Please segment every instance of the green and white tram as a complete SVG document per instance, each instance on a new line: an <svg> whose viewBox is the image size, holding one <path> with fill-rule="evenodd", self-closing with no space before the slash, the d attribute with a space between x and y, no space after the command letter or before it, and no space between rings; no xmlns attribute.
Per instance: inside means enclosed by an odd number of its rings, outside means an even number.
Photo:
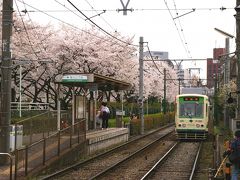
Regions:
<svg viewBox="0 0 240 180"><path fill-rule="evenodd" d="M209 109L209 105L208 96L199 94L183 94L181 95L177 95L176 98L175 119L175 125L176 135L178 139L207 139L208 129Z"/></svg>

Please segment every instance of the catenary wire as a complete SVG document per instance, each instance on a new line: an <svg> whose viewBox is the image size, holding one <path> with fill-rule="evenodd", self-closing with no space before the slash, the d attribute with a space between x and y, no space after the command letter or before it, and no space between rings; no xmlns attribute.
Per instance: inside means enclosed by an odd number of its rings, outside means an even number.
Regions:
<svg viewBox="0 0 240 180"><path fill-rule="evenodd" d="M89 32L79 28L80 27L78 27L74 25L64 21L56 17L49 14L44 11L41 10L37 8L32 6L32 5L26 3L24 4L31 8L38 11L39 12L40 12L60 22L69 26L73 28L81 31L88 34L100 39L104 39L103 38L96 35L92 34ZM125 44L137 47L139 47L139 45L136 45L124 42ZM22 3L20 0L16 0L21 3ZM117 45L121 46L123 45L119 44ZM110 41L108 40L106 39L106 41ZM30 12L32 11L27 11Z"/></svg>
<svg viewBox="0 0 240 180"><path fill-rule="evenodd" d="M99 15L102 20L114 31L116 31L116 29L114 29L112 25L106 21L103 17ZM94 7L90 4L88 0L85 0L85 1L91 8L91 9L97 13L98 13L98 11L94 9ZM106 10L102 10L102 12L106 12Z"/></svg>
<svg viewBox="0 0 240 180"><path fill-rule="evenodd" d="M130 45L137 46L139 45L134 45L126 42L114 36L108 32L98 25L87 16L78 8L69 0L67 0L75 9L87 19L94 25L97 27L106 34L115 39L125 44Z"/></svg>
<svg viewBox="0 0 240 180"><path fill-rule="evenodd" d="M189 49L188 44L186 40L186 39L183 28L181 23L180 18L176 18L178 19L179 27L180 27L183 39L183 40L185 43L187 50L188 48L188 53L192 59L191 53ZM177 17L179 13L178 12L177 7L175 1L176 0L173 0L174 6L176 13Z"/></svg>
<svg viewBox="0 0 240 180"><path fill-rule="evenodd" d="M183 11L192 10L194 9L200 11L217 11L221 10L219 11L230 10L234 10L234 8L228 8L222 7L218 8L214 7L210 8L210 7L208 8L181 8L177 9L179 11ZM147 9L143 8L139 9L141 8L136 8L135 10L133 7L133 11L161 11L176 10L176 9L175 8L171 9L173 8L166 9L168 8L151 8ZM90 9L81 9L81 11L104 11L109 12L107 11L111 12L114 11L118 12L118 9L94 9L96 10ZM68 10L54 10L48 9L50 10L44 10L44 12L68 12ZM36 10L35 11L31 10L33 11L29 11L31 12L40 12Z"/></svg>
<svg viewBox="0 0 240 180"><path fill-rule="evenodd" d="M179 27L178 29L176 22L175 23L174 18L170 10L166 1L167 0L164 0L166 6L171 17L176 28L181 42L185 50L185 53L186 51L188 58L189 56L189 52L188 54L189 51L186 46L183 40L179 31Z"/></svg>
<svg viewBox="0 0 240 180"><path fill-rule="evenodd" d="M27 37L29 44L33 52L33 54L38 58L36 59L40 59L37 54L33 47L32 43L30 39L29 34L23 19L22 16L20 16L21 20L22 23ZM20 11L17 3L16 0L15 0L16 6L19 13L20 13Z"/></svg>

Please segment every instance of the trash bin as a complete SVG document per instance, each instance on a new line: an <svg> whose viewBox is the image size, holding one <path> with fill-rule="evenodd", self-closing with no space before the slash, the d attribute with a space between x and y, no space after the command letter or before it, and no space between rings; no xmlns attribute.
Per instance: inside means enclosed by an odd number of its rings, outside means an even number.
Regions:
<svg viewBox="0 0 240 180"><path fill-rule="evenodd" d="M10 151L14 151L14 150L22 147L23 143L23 125L11 125L10 128ZM16 136L15 138L15 134L16 132ZM16 143L15 141L16 139ZM16 144L16 148L15 146Z"/></svg>

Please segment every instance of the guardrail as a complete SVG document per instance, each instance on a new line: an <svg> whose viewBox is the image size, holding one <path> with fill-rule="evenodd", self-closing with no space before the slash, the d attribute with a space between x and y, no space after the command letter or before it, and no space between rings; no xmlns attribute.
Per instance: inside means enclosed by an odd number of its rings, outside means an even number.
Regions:
<svg viewBox="0 0 240 180"><path fill-rule="evenodd" d="M32 171L41 166L45 165L46 162L51 159L58 156L64 151L73 147L73 145L86 143L86 133L85 118L74 124L56 132L32 144L28 145L27 145L23 148L16 149L14 153L15 155L15 174L16 174L20 175L18 176L26 176ZM19 174L17 173L21 173L23 174Z"/></svg>
<svg viewBox="0 0 240 180"><path fill-rule="evenodd" d="M49 103L37 103L21 102L22 103L18 102L11 102L11 110L19 110L23 111L30 110L49 110Z"/></svg>
<svg viewBox="0 0 240 180"><path fill-rule="evenodd" d="M10 168L9 166L10 170L10 176L9 174L10 180L12 180L12 169L13 163L13 159L11 155L12 154L6 153L0 153L0 155L7 156L9 158L10 162ZM16 180L16 175L15 178Z"/></svg>

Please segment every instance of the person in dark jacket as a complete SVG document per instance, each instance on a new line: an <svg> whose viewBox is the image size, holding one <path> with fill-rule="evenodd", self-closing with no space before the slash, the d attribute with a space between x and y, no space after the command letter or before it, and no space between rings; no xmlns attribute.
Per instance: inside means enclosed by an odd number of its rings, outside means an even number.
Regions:
<svg viewBox="0 0 240 180"><path fill-rule="evenodd" d="M106 102L102 102L101 111L102 124L102 128L108 128L108 122L110 115L110 111L108 107L107 108L107 103Z"/></svg>
<svg viewBox="0 0 240 180"><path fill-rule="evenodd" d="M232 169L231 167L232 171L231 180L236 180L240 179L238 178L240 174L240 130L237 130L234 135L235 135L235 137L231 142L230 140L229 148L225 153L224 151L224 156L228 155L228 158L229 160L232 164Z"/></svg>

